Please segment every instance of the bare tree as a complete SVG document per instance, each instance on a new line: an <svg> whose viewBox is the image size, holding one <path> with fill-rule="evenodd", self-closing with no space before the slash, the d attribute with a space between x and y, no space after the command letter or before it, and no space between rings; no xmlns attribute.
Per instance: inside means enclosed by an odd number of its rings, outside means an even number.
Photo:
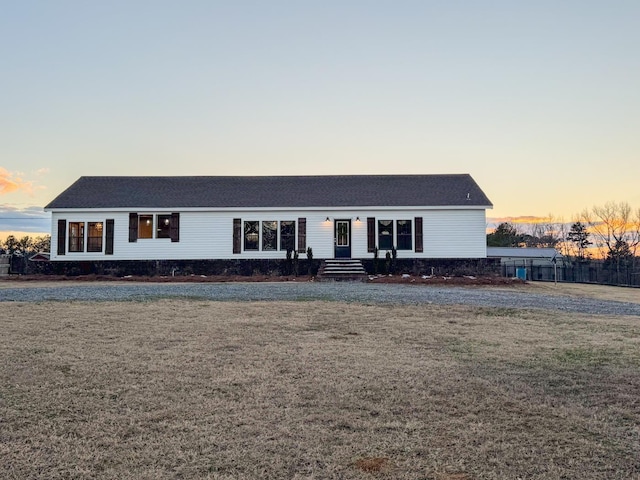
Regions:
<svg viewBox="0 0 640 480"><path fill-rule="evenodd" d="M34 253L43 252L50 252L50 247L51 239L50 235L45 235L43 236L39 236L34 238L32 244L32 250Z"/></svg>
<svg viewBox="0 0 640 480"><path fill-rule="evenodd" d="M32 249L33 243L33 239L29 236L23 236L18 242L18 249L19 253L24 254L29 253Z"/></svg>
<svg viewBox="0 0 640 480"><path fill-rule="evenodd" d="M600 249L601 256L605 257L616 249L617 242L624 241L631 210L629 204L625 202L608 202L601 206L595 206L590 210L585 209L581 215L581 219L588 227L595 241L595 245Z"/></svg>
<svg viewBox="0 0 640 480"><path fill-rule="evenodd" d="M628 202L608 202L603 205L594 207L590 210L585 210L581 215L582 221L587 224L602 257L615 264L619 275L621 260L626 259L632 252L634 256L640 243L640 227L636 225L640 222L640 212L633 212Z"/></svg>
<svg viewBox="0 0 640 480"><path fill-rule="evenodd" d="M539 222L530 225L529 232L523 235L525 246L540 248L556 248L560 247L566 238L566 226L563 219L550 214Z"/></svg>
<svg viewBox="0 0 640 480"><path fill-rule="evenodd" d="M2 248L10 255L12 255L18 251L19 251L20 246L19 241L14 235L9 235L2 244Z"/></svg>
<svg viewBox="0 0 640 480"><path fill-rule="evenodd" d="M638 208L634 211L629 223L628 228L627 236L629 245L634 257L636 257L640 248L640 208Z"/></svg>
<svg viewBox="0 0 640 480"><path fill-rule="evenodd" d="M638 262L638 255L640 248L640 208L637 208L633 213L631 220L629 224L627 234L629 247L632 254L632 266L635 267Z"/></svg>

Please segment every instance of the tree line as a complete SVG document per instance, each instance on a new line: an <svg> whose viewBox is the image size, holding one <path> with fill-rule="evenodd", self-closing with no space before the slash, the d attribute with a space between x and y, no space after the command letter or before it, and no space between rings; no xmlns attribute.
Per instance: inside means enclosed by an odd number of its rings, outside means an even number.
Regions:
<svg viewBox="0 0 640 480"><path fill-rule="evenodd" d="M12 255L31 255L40 252L50 252L51 239L50 235L38 236L37 237L25 236L18 238L13 235L9 235L4 241L0 241L0 253Z"/></svg>
<svg viewBox="0 0 640 480"><path fill-rule="evenodd" d="M578 261L588 261L595 257L603 259L608 263L614 263L618 265L635 265L640 251L640 208L634 209L626 202L607 202L606 204L586 209L568 223L551 215L539 223L532 224L526 228L510 222L504 222L498 225L495 230L487 235L487 245L498 247L532 247L539 248L546 247L558 249L566 256Z"/></svg>

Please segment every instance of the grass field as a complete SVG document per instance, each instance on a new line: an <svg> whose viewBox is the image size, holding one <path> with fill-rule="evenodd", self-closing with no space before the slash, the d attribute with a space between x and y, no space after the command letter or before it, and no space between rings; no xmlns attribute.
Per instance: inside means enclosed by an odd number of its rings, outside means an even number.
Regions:
<svg viewBox="0 0 640 480"><path fill-rule="evenodd" d="M146 302L82 302L4 303L0 316L0 479L42 478L373 478L455 480L494 478L640 479L640 320L636 317L587 316L568 313L470 307L365 305L323 302L275 302L229 303L194 300L163 300Z"/></svg>

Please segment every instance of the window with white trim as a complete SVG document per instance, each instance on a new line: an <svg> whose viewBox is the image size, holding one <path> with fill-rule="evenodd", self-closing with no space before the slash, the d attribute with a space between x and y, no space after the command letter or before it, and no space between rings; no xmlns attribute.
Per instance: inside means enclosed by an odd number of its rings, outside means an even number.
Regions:
<svg viewBox="0 0 640 480"><path fill-rule="evenodd" d="M396 220L397 241L396 245L398 250L412 250L412 220Z"/></svg>
<svg viewBox="0 0 640 480"><path fill-rule="evenodd" d="M87 248L87 252L102 252L103 246L103 222L88 222Z"/></svg>
<svg viewBox="0 0 640 480"><path fill-rule="evenodd" d="M68 252L84 252L84 234L85 226L84 222L69 222L68 226L69 232L69 239Z"/></svg>

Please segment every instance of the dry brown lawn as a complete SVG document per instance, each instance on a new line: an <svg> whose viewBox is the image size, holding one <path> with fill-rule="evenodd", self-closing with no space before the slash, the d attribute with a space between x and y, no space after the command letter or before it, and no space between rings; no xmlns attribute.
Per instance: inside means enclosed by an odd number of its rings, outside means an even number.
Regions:
<svg viewBox="0 0 640 480"><path fill-rule="evenodd" d="M563 295L575 297L589 298L634 303L640 303L640 288L588 284L570 283L560 283L556 284L549 282L534 282L526 284L525 288L532 293L543 293L553 295Z"/></svg>
<svg viewBox="0 0 640 480"><path fill-rule="evenodd" d="M591 316L563 313L475 307L362 305L327 302L260 302L232 303L191 300L164 300L143 302L0 303L0 479L45 478L220 478L304 478L465 480L489 478L602 479L640 478L640 320L636 317Z"/></svg>

